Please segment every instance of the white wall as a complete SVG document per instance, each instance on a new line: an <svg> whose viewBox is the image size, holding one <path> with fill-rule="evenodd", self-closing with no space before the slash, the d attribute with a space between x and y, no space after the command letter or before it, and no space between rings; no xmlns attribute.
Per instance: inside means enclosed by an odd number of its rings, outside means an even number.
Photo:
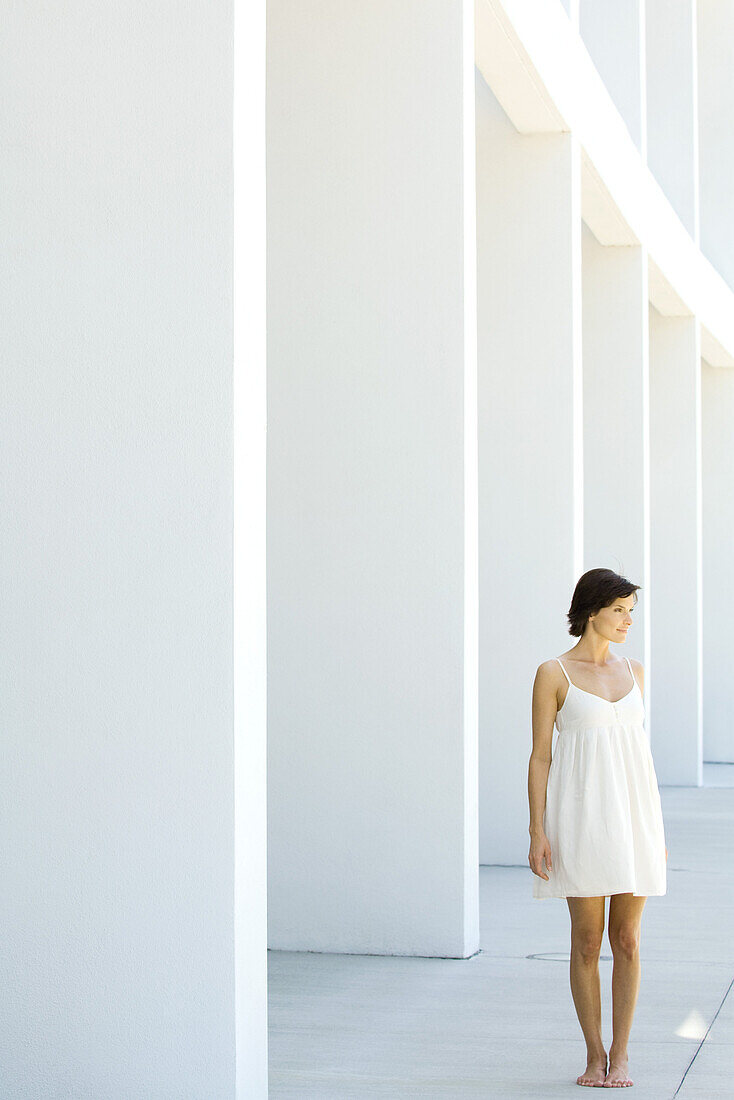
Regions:
<svg viewBox="0 0 734 1100"><path fill-rule="evenodd" d="M58 9L44 5L5 5L0 58L3 216L1 233L3 398L0 407L2 489L1 774L2 1094L16 1100L232 1097L235 1071L233 890L231 270L231 6L227 3L110 5L72 0Z"/></svg>
<svg viewBox="0 0 734 1100"><path fill-rule="evenodd" d="M647 159L650 167L692 238L698 243L699 237L698 158L698 70L696 19L696 0L645 0L647 136Z"/></svg>
<svg viewBox="0 0 734 1100"><path fill-rule="evenodd" d="M266 311L266 4L238 1L234 6L233 145L234 219L233 324L233 502L234 810L234 888L236 1072L236 1100L265 1100L268 1094L267 827L267 715L266 482L267 342Z"/></svg>
<svg viewBox="0 0 734 1100"><path fill-rule="evenodd" d="M617 0L611 5L608 0L579 0L579 31L589 53L636 146L644 158L646 154L645 19L645 0Z"/></svg>
<svg viewBox="0 0 734 1100"><path fill-rule="evenodd" d="M652 637L651 665L654 681L650 735L660 784L700 786L703 780L702 765L703 732L702 715L702 586L701 377L700 336L695 316L665 317L650 306L650 410Z"/></svg>
<svg viewBox="0 0 734 1100"><path fill-rule="evenodd" d="M560 0L560 1L574 27L578 28L579 14L579 8L580 0Z"/></svg>
<svg viewBox="0 0 734 1100"><path fill-rule="evenodd" d="M476 401L465 408L475 366L473 161L468 184L464 158L473 136L473 43L463 37L472 6L443 1L362 5L299 5L273 0L268 9L268 378L269 944L277 949L462 956L478 949L476 784L476 638L466 626L476 607L476 502L465 488L465 463L472 461L467 439L476 423Z"/></svg>
<svg viewBox="0 0 734 1100"><path fill-rule="evenodd" d="M700 230L701 248L730 286L734 289L734 208L732 204L732 174L734 170L734 143L732 139L732 116L734 109L734 0L697 0L700 197Z"/></svg>
<svg viewBox="0 0 734 1100"><path fill-rule="evenodd" d="M732 547L734 528L734 450L732 446L732 432L734 425L734 372L728 369L715 369L703 363L702 374L703 501L703 678L704 760L734 763L734 733L732 727L734 708L734 678L731 671L730 646L731 623L734 616L734 572L732 568Z"/></svg>

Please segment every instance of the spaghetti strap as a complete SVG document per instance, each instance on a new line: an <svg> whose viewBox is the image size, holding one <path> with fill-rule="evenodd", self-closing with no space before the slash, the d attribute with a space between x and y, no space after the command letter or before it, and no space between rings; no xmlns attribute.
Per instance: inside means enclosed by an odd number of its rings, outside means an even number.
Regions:
<svg viewBox="0 0 734 1100"><path fill-rule="evenodd" d="M556 657L555 659L557 660L563 670L565 676L568 681L569 685L573 686L571 682L567 672L560 659L560 658Z"/></svg>
<svg viewBox="0 0 734 1100"><path fill-rule="evenodd" d="M625 654L624 658L626 661L632 677L633 683L633 688L637 681L628 658Z"/></svg>

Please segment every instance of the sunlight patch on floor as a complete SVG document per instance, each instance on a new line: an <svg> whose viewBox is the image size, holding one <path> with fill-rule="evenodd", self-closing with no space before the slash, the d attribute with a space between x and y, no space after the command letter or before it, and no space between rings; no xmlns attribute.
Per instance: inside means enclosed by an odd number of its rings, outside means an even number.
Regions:
<svg viewBox="0 0 734 1100"><path fill-rule="evenodd" d="M698 1040L703 1038L706 1032L708 1026L701 1014L697 1009L692 1009L684 1021L680 1024L675 1033L682 1038L685 1038Z"/></svg>

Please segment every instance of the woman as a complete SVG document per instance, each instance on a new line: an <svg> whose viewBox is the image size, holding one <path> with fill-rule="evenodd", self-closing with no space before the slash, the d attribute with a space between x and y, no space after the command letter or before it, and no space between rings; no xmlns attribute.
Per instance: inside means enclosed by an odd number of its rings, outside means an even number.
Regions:
<svg viewBox="0 0 734 1100"><path fill-rule="evenodd" d="M533 746L529 764L530 852L534 898L566 897L571 919L570 979L572 995L587 1047L587 1065L576 1084L592 1086L629 1087L627 1047L640 981L640 924L646 897L665 894L667 853L659 791L644 721L644 671L641 662L610 654L610 644L626 641L639 587L609 569L591 569L578 580L568 614L569 632L580 641L560 657L545 661L537 668L532 695ZM603 936L606 897L610 897L608 931L612 954L613 1039L609 1051L609 1069L602 1038L598 960ZM551 754L554 722L559 734Z"/></svg>

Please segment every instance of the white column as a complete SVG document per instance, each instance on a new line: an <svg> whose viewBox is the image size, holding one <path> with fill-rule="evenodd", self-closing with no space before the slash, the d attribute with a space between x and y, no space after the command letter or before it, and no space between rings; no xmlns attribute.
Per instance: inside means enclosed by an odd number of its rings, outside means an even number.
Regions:
<svg viewBox="0 0 734 1100"><path fill-rule="evenodd" d="M99 4L72 0L57 9L31 4L4 5L0 55L3 76L0 277L2 288L0 439L2 494L0 677L0 879L2 883L1 1095L8 1098L233 1097L236 1089L236 997L253 997L253 1089L239 1096L263 1098L260 977L252 991L236 990L235 951L252 950L253 974L262 970L262 874L250 885L244 926L235 928L235 787L233 753L232 562L232 14L229 2ZM261 356L263 310L256 291L247 311L253 334L253 463L238 502L248 510L248 535L259 548L263 530ZM262 812L262 572L245 581L253 595L252 748L252 820ZM261 284L263 251L253 239L252 280ZM260 825L252 865L262 860Z"/></svg>
<svg viewBox="0 0 734 1100"><path fill-rule="evenodd" d="M517 795L527 784L532 684L537 663L564 651L570 641L565 617L582 562L582 503L580 157L572 134L519 135L482 78L477 75L477 201L480 433L480 732L480 862L522 863L527 857L528 804Z"/></svg>
<svg viewBox="0 0 734 1100"><path fill-rule="evenodd" d="M647 74L646 79L647 103L647 150L648 164L691 236L697 241L699 232L698 203L698 86L696 32L696 0L645 0Z"/></svg>
<svg viewBox="0 0 734 1100"><path fill-rule="evenodd" d="M640 659L646 667L645 701L652 699L652 684L649 666L650 616L649 509L649 455L647 413L649 372L647 255L642 247L604 247L585 225L583 229L584 488L584 570L601 566L612 569L640 586L629 639L617 647L617 652Z"/></svg>
<svg viewBox="0 0 734 1100"><path fill-rule="evenodd" d="M703 362L702 369L703 528L703 570L704 734L703 757L705 761L734 763L734 678L731 671L731 624L734 617L734 571L732 567L732 547L734 543L734 450L732 446L732 427L734 423L734 369L714 368Z"/></svg>
<svg viewBox="0 0 734 1100"><path fill-rule="evenodd" d="M233 181L234 185L233 493L234 805L234 993L236 1061L235 1100L266 1100L268 1093L267 924L267 817L266 813L267 711L266 529L266 173L265 108L266 4L236 0L234 11Z"/></svg>
<svg viewBox="0 0 734 1100"><path fill-rule="evenodd" d="M661 784L699 786L702 782L702 567L700 334L694 316L663 316L650 306L650 433L651 461L652 669L655 685L651 735L658 779Z"/></svg>
<svg viewBox="0 0 734 1100"><path fill-rule="evenodd" d="M606 0L579 0L579 29L587 49L643 158L646 156L645 57L645 0L615 0L614 4Z"/></svg>
<svg viewBox="0 0 734 1100"><path fill-rule="evenodd" d="M477 748L476 350L473 7L440 0L362 5L299 5L277 0L268 7L269 537L269 940L271 948L465 957L478 950Z"/></svg>
<svg viewBox="0 0 734 1100"><path fill-rule="evenodd" d="M734 176L734 144L731 121L734 114L734 0L697 0L698 18L698 49L700 232L701 248L730 286L734 288L734 205L732 201L732 180Z"/></svg>

